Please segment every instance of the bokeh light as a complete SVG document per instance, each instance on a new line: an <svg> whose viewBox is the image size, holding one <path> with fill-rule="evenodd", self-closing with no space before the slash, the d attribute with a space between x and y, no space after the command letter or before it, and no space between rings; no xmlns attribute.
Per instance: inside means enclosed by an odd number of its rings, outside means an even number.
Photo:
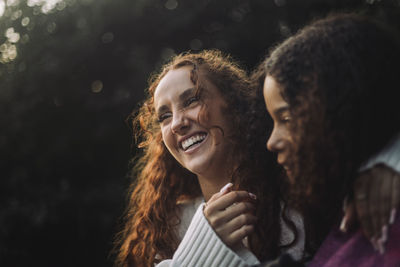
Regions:
<svg viewBox="0 0 400 267"><path fill-rule="evenodd" d="M107 32L103 34L101 38L102 42L105 44L110 43L112 42L114 38L114 34L111 32Z"/></svg>
<svg viewBox="0 0 400 267"><path fill-rule="evenodd" d="M163 61L165 62L169 60L174 56L176 55L175 50L169 47L165 47L167 48L163 48L161 52L161 55L160 55Z"/></svg>
<svg viewBox="0 0 400 267"><path fill-rule="evenodd" d="M7 6L12 7L12 6L16 6L20 4L20 1L18 0L7 0Z"/></svg>
<svg viewBox="0 0 400 267"><path fill-rule="evenodd" d="M55 22L52 22L48 23L46 28L48 33L50 33L50 34L55 32L57 27L56 23Z"/></svg>
<svg viewBox="0 0 400 267"><path fill-rule="evenodd" d="M57 7L59 7L57 9L61 10L65 8L66 4L62 2L64 1L63 0L28 0L26 4L30 7L39 6L41 7L41 11L42 13L47 14Z"/></svg>
<svg viewBox="0 0 400 267"><path fill-rule="evenodd" d="M91 87L91 91L94 93L100 93L103 89L103 82L100 80L96 80L92 82Z"/></svg>
<svg viewBox="0 0 400 267"><path fill-rule="evenodd" d="M25 27L29 24L30 20L30 18L29 17L25 17L21 20L21 24L24 28Z"/></svg>
<svg viewBox="0 0 400 267"><path fill-rule="evenodd" d="M2 17L5 11L5 4L4 0L0 0L0 17Z"/></svg>
<svg viewBox="0 0 400 267"><path fill-rule="evenodd" d="M177 8L178 7L178 3L177 0L167 0L165 4L165 8L169 10L173 10Z"/></svg>
<svg viewBox="0 0 400 267"><path fill-rule="evenodd" d="M203 44L201 40L199 39L194 39L190 41L190 48L193 50L200 50L203 46Z"/></svg>
<svg viewBox="0 0 400 267"><path fill-rule="evenodd" d="M14 12L13 12L11 16L12 21L13 20L16 20L21 17L22 13L22 10L18 10Z"/></svg>
<svg viewBox="0 0 400 267"><path fill-rule="evenodd" d="M279 7L282 7L286 4L286 0L274 0L275 4Z"/></svg>
<svg viewBox="0 0 400 267"><path fill-rule="evenodd" d="M12 43L16 43L18 42L20 38L20 34L16 32L15 32L13 27L7 29L5 35L8 39L9 42Z"/></svg>
<svg viewBox="0 0 400 267"><path fill-rule="evenodd" d="M8 42L6 42L0 46L0 54L1 52L0 61L2 63L7 63L13 61L17 56L17 49L15 45Z"/></svg>

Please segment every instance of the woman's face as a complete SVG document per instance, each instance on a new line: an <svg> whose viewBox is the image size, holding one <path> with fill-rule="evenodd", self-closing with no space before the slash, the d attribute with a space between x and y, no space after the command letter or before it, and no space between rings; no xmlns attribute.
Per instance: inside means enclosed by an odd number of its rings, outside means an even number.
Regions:
<svg viewBox="0 0 400 267"><path fill-rule="evenodd" d="M289 178L293 179L292 174L292 167L289 163L289 157L292 155L294 143L289 130L291 119L289 108L289 104L284 100L281 94L280 86L273 77L267 76L264 82L264 86L263 91L266 107L274 122L273 130L267 142L267 149L277 153L277 160L279 164L283 166Z"/></svg>
<svg viewBox="0 0 400 267"><path fill-rule="evenodd" d="M186 66L177 69L171 70L162 78L155 91L154 96L154 107L160 123L163 142L169 151L179 163L190 171L198 175L213 175L222 173L226 167L226 160L232 149L232 145L226 137L230 135L230 124L222 110L227 106L218 89L205 79L205 87L201 93L201 102L196 93L196 89L190 78L190 72L193 67ZM206 111L208 115L208 120L199 124L200 112ZM206 110L204 110L204 104L206 104Z"/></svg>

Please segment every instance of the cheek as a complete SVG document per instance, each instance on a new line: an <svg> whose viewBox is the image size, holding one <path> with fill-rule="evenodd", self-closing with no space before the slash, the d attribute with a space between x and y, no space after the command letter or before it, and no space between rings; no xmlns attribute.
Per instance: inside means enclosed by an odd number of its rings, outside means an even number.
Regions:
<svg viewBox="0 0 400 267"><path fill-rule="evenodd" d="M285 150L290 153L291 152L293 151L294 147L293 148L293 143L291 139L292 138L286 138L285 141Z"/></svg>
<svg viewBox="0 0 400 267"><path fill-rule="evenodd" d="M196 107L186 110L185 114L192 122L197 123L201 125L205 126L209 125L210 116L206 106L200 105L196 106Z"/></svg>
<svg viewBox="0 0 400 267"><path fill-rule="evenodd" d="M268 140L269 144L273 150L274 146L277 146L274 148L276 148L282 151L281 152L285 153L289 153L294 150L293 149L293 140L291 136L291 134L287 128L287 126L282 124L278 126L274 126L274 128L271 135Z"/></svg>
<svg viewBox="0 0 400 267"><path fill-rule="evenodd" d="M162 140L164 144L167 148L170 152L171 151L172 141L171 132L166 129L167 128L162 128L161 133Z"/></svg>
<svg viewBox="0 0 400 267"><path fill-rule="evenodd" d="M197 108L192 110L192 116L195 121L203 125L208 125L210 121L210 109L208 109L206 105L202 104L204 105L199 105Z"/></svg>
<svg viewBox="0 0 400 267"><path fill-rule="evenodd" d="M292 149L293 149L295 143L293 138L293 134L290 128L288 127L290 126L286 126L284 130L284 132L285 138L287 142L289 147Z"/></svg>
<svg viewBox="0 0 400 267"><path fill-rule="evenodd" d="M291 135L286 135L288 136L284 139L285 153L287 156L287 157L291 158L294 154L296 149L295 144Z"/></svg>

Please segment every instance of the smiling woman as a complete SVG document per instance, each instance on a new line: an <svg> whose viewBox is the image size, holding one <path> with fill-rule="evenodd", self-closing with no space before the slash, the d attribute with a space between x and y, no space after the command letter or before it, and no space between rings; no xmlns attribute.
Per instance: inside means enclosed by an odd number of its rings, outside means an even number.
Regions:
<svg viewBox="0 0 400 267"><path fill-rule="evenodd" d="M227 106L219 91L214 85L203 78L204 82L204 87L200 92L193 87L194 85L190 79L191 67L186 66L181 68L169 71L156 88L154 96L154 105L158 113L163 141L165 145L173 157L185 168L197 175L205 200L208 200L217 190L230 181L229 175L232 170L232 164L235 166L233 155L233 144L234 140L229 139L232 131L232 123L223 113ZM206 74L201 69L199 72L200 78ZM204 116L206 111L213 116ZM207 106L207 110L204 109L205 105Z"/></svg>
<svg viewBox="0 0 400 267"><path fill-rule="evenodd" d="M277 160L286 170L291 181L290 202L298 207L304 218L307 237L306 248L311 255L318 251L310 266L398 266L400 258L399 237L399 219L395 217L399 202L399 150L400 114L398 110L398 98L394 96L398 86L398 73L400 58L400 45L397 33L377 20L351 13L332 15L310 24L275 48L264 63L266 77L263 89L265 103L274 123L274 128L267 144L268 149L277 153ZM355 231L348 230L346 234L338 232L343 206L355 201L361 226ZM346 232L345 221L343 219L340 228Z"/></svg>
<svg viewBox="0 0 400 267"><path fill-rule="evenodd" d="M177 265L184 266L242 266L273 258L289 248L296 247L297 259L301 256L302 243L298 240L295 225L288 217L281 194L285 182L278 176L272 157L263 146L265 133L259 130L267 128L262 116L258 117L249 114L250 106L254 98L251 94L251 85L245 72L227 56L218 51L204 51L196 54L188 53L179 55L166 65L159 74L153 77L148 90L148 96L134 121L139 147L144 148L143 153L136 163L134 174L137 180L132 185L124 229L119 236L117 266L149 266L157 263L161 266ZM281 206L285 211L281 216Z"/></svg>
<svg viewBox="0 0 400 267"><path fill-rule="evenodd" d="M269 150L277 153L277 160L278 164L282 165L290 179L293 179L292 168L290 163L288 159L293 152L292 150L293 140L290 131L289 125L291 118L289 106L287 102L283 98L280 92L279 86L276 82L272 77L268 76L266 79L264 87L264 97L267 109L272 118L274 122L273 130L269 138L267 143L267 147Z"/></svg>

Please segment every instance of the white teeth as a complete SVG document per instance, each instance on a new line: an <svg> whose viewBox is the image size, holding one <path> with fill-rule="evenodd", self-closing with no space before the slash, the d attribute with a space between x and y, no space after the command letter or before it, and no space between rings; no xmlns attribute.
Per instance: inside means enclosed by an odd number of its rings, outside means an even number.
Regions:
<svg viewBox="0 0 400 267"><path fill-rule="evenodd" d="M199 142L200 141L204 140L206 136L205 134L200 134L193 136L187 139L182 142L182 146L183 150L187 150L188 148L194 144Z"/></svg>

